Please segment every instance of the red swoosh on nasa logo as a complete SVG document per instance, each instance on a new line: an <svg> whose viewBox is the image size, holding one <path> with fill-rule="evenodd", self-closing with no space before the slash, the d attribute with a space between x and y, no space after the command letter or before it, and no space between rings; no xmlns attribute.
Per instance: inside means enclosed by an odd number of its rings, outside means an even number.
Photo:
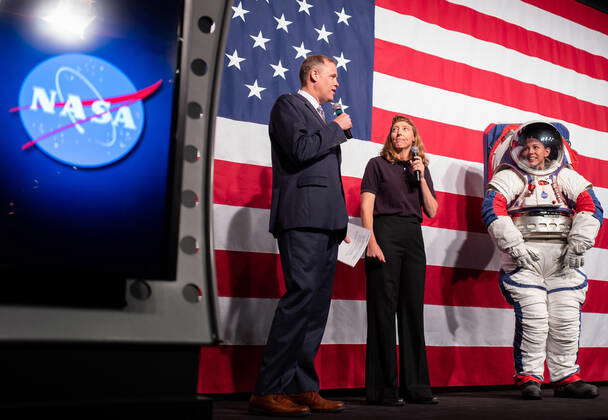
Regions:
<svg viewBox="0 0 608 420"><path fill-rule="evenodd" d="M150 95L159 88L162 83L162 79L155 83L141 90L134 93L115 97L111 98L103 99L103 101L108 102L113 104L123 102L135 100L140 100L145 98ZM14 107L9 109L9 112L15 112L17 111L31 109L31 106L26 106L22 107ZM81 101L83 106L90 106L99 99L92 99L88 100ZM56 103L55 107L65 106L66 102Z"/></svg>
<svg viewBox="0 0 608 420"><path fill-rule="evenodd" d="M150 86L132 94L120 96L103 100L107 102L114 103L126 102L125 103L101 113L93 115L84 119L79 120L67 125L56 129L28 142L21 146L21 150L25 150L36 144L38 142L79 124L87 122L94 118L99 117L105 114L113 112L124 106L128 106L136 102L144 99L158 89L158 88L162 83L162 79ZM97 100L86 100L81 103L88 106ZM59 106L63 104L57 104L54 106Z"/></svg>

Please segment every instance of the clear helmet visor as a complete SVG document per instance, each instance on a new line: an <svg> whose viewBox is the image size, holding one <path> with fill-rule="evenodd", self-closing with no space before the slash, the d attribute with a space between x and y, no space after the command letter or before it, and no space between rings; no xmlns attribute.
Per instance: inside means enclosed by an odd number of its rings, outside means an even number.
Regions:
<svg viewBox="0 0 608 420"><path fill-rule="evenodd" d="M559 132L553 125L543 122L535 122L522 125L515 134L517 139L517 146L513 147L511 154L512 157L519 167L527 172L539 174L554 170L561 165L564 155L564 149L562 137ZM524 149L529 145L533 145L535 142L539 142L542 147L537 147L531 158L527 159L530 153L524 153ZM549 148L549 153L544 157L545 148ZM539 165L539 160L544 160L542 164Z"/></svg>

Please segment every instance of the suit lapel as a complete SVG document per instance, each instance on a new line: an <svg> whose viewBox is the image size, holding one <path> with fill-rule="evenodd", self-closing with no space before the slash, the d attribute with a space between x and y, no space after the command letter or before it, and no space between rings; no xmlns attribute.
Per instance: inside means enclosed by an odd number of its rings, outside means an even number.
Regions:
<svg viewBox="0 0 608 420"><path fill-rule="evenodd" d="M327 125L327 122L321 118L321 117L317 111L310 103L306 98L301 95L295 92L294 96L301 100L304 104L315 116L323 125Z"/></svg>

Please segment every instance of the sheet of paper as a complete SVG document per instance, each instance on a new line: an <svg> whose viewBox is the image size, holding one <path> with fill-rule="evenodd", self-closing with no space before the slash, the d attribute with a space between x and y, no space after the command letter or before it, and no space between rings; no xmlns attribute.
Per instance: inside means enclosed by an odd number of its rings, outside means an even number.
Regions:
<svg viewBox="0 0 608 420"><path fill-rule="evenodd" d="M357 225L348 222L347 232L347 236L351 239L351 243L342 242L339 246L338 253L338 261L348 265L354 267L361 258L367 246L371 233L369 230Z"/></svg>

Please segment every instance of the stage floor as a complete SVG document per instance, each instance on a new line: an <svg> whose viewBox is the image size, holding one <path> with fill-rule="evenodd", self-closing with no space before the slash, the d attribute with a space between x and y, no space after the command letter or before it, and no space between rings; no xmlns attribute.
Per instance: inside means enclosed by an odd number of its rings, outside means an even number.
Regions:
<svg viewBox="0 0 608 420"><path fill-rule="evenodd" d="M449 390L441 390L436 393L440 400L439 404L435 406L413 404L397 407L367 406L362 390L346 391L321 393L322 395L347 402L347 410L338 414L314 414L306 418L315 419L319 418L340 420L355 419L486 419L494 420L501 419L533 420L548 419L586 419L591 420L608 419L608 384L604 383L600 385L600 397L590 400L580 400L553 397L553 390L549 388L543 390L543 400L535 401L522 401L518 390L509 389ZM246 395L226 397L214 397L213 410L213 418L222 420L239 419L248 416ZM250 415L251 419L270 419L275 417L254 416Z"/></svg>

